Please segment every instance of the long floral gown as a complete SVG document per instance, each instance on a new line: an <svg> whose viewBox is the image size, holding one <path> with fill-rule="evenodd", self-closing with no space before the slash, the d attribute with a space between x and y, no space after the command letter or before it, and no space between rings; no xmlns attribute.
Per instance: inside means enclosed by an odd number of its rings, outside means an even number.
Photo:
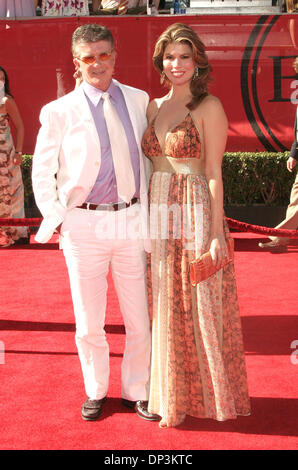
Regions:
<svg viewBox="0 0 298 470"><path fill-rule="evenodd" d="M21 170L19 165L13 165L14 147L9 124L8 115L2 113L0 116L0 218L24 218L24 193ZM26 227L8 226L0 226L0 246L10 245L20 238L25 238L29 235Z"/></svg>
<svg viewBox="0 0 298 470"><path fill-rule="evenodd" d="M149 190L152 251L148 264L148 294L152 323L152 352L151 379L148 411L162 417L160 427L178 426L189 415L199 418L210 418L221 421L250 414L250 407L240 319L233 264L229 265L195 287L189 283L188 265L190 261L206 250L210 231L211 216L209 191L206 179L202 174L173 173L165 171L153 171ZM190 114L167 135L164 153L172 163L199 159L203 170L199 133ZM145 155L151 160L164 159L154 126L155 119L146 130L142 144ZM229 229L223 220L226 235Z"/></svg>
<svg viewBox="0 0 298 470"><path fill-rule="evenodd" d="M43 0L41 9L43 16L88 16L89 14L88 0Z"/></svg>

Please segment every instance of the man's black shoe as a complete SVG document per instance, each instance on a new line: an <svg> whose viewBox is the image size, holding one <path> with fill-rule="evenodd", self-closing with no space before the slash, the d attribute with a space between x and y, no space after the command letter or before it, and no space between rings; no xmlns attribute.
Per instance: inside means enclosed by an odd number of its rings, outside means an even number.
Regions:
<svg viewBox="0 0 298 470"><path fill-rule="evenodd" d="M81 411L81 415L83 419L89 421L93 421L97 419L101 414L103 405L107 399L106 396L105 398L98 400L92 400L88 397L87 399L82 406Z"/></svg>
<svg viewBox="0 0 298 470"><path fill-rule="evenodd" d="M160 421L161 419L161 417L159 415L150 413L148 410L148 401L138 401L135 406L136 414L141 418L150 421Z"/></svg>
<svg viewBox="0 0 298 470"><path fill-rule="evenodd" d="M122 405L124 405L126 407L130 409L134 409L137 402L135 401L131 401L123 398L121 399Z"/></svg>

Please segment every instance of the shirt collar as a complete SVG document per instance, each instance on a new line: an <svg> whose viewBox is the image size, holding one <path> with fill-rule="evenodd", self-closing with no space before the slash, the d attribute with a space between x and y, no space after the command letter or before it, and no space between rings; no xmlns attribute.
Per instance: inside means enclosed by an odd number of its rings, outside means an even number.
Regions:
<svg viewBox="0 0 298 470"><path fill-rule="evenodd" d="M86 95L95 107L96 106L97 106L101 98L104 91L97 88L84 81L83 81L81 86L83 87L83 90ZM112 80L106 92L109 93L112 98L112 100L116 100L117 98L117 87L113 81L114 80Z"/></svg>

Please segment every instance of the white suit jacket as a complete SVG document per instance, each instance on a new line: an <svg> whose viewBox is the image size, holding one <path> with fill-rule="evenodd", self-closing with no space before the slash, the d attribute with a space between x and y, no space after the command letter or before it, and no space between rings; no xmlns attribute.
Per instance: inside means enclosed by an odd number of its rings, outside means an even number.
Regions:
<svg viewBox="0 0 298 470"><path fill-rule="evenodd" d="M79 87L68 94L48 104L42 108L40 116L41 125L33 158L32 175L33 189L37 206L44 218L36 235L37 242L45 243L50 239L58 225L63 222L66 212L84 203L96 180L101 163L101 151L98 133L83 89ZM141 140L147 124L146 113L149 98L146 92L121 84L113 79L115 84L119 86L123 93L135 135L140 157L140 196L142 220L142 236L145 250L150 251L147 214L148 208L147 190L148 175L145 169L147 165L141 146Z"/></svg>

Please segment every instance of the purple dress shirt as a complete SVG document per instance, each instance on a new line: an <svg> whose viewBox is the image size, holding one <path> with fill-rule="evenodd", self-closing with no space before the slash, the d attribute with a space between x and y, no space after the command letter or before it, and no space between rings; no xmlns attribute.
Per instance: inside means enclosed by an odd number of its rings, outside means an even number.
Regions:
<svg viewBox="0 0 298 470"><path fill-rule="evenodd" d="M86 202L97 204L116 203L122 201L118 194L116 180L108 132L103 111L103 100L101 97L104 92L83 81L82 86L88 102L94 121L99 137L101 149L101 164L97 178L93 188L87 198ZM112 82L106 91L110 94L110 98L112 103L115 107L122 123L127 137L129 147L132 166L134 173L136 191L134 197L139 197L140 180L139 153L133 129L123 94L118 86Z"/></svg>

